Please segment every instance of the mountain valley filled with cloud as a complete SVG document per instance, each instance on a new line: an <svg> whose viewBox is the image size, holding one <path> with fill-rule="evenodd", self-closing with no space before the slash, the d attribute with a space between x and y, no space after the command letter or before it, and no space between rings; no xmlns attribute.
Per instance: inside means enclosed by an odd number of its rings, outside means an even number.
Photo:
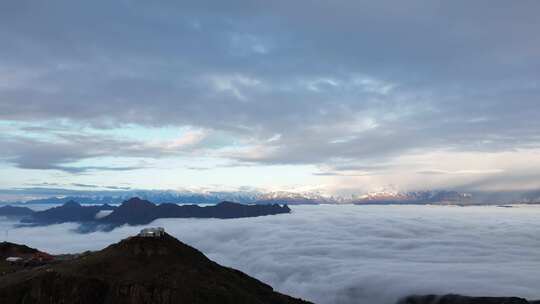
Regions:
<svg viewBox="0 0 540 304"><path fill-rule="evenodd" d="M539 0L504 1L500 0L409 1L317 0L142 1L138 0L1 0L0 9L0 304L253 304L305 303L335 304L540 304L540 35Z"/></svg>
<svg viewBox="0 0 540 304"><path fill-rule="evenodd" d="M307 206L294 206L291 214L287 214L253 218L224 220L216 219L160 219L150 225L164 227L171 234L186 243L197 248L217 262L241 270L287 294L323 304L336 303L351 304L355 303L394 304L399 298L414 294L435 294L456 293L480 296L517 296L533 299L540 299L537 277L540 270L540 257L536 254L540 241L538 234L540 210L539 206L517 206L513 208L503 208L492 206L460 207L452 206L359 206L351 205L337 206L329 205ZM23 241L28 245L54 254L82 252L86 250L97 250L138 232L142 226L124 226L109 232L94 232L82 235L76 233L76 224L63 224L40 227L14 228L15 222L1 220L0 229L10 241Z"/></svg>

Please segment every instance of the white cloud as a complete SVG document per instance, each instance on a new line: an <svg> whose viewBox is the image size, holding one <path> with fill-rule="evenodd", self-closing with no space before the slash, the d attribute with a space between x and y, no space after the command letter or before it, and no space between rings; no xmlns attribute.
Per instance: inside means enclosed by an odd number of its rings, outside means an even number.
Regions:
<svg viewBox="0 0 540 304"><path fill-rule="evenodd" d="M367 92L373 93L377 93L382 95L386 95L390 93L392 89L396 86L394 84L379 80L370 77L364 76L355 76L351 81L352 85L358 86L363 90Z"/></svg>
<svg viewBox="0 0 540 304"><path fill-rule="evenodd" d="M480 207L380 206L321 206L294 206L292 214L233 220L193 219L165 219L156 221L153 225L159 225L181 240L201 250L212 259L224 265L239 269L271 285L279 291L312 300L320 304L338 303L343 304L354 303L393 304L398 297L414 293L458 293L474 295L519 296L531 299L540 298L537 281L540 270L540 258L538 254L540 225L538 219L540 208L535 206L514 208ZM83 235L70 232L76 225L65 224L38 228L22 228L9 230L9 241L21 242L55 253L99 249L137 232L142 227L122 227L110 233L99 232ZM2 219L0 226L3 232L9 227L9 223Z"/></svg>
<svg viewBox="0 0 540 304"><path fill-rule="evenodd" d="M255 78L249 77L245 75L237 74L233 74L229 75L213 75L209 77L210 82L214 90L218 92L227 92L232 94L236 98L241 101L247 101L248 99L244 91L248 88L260 85L261 81Z"/></svg>
<svg viewBox="0 0 540 304"><path fill-rule="evenodd" d="M159 147L165 150L174 150L181 149L194 146L204 140L208 136L208 132L204 130L192 130L188 131L180 137L176 139L167 141L153 142L149 143L149 147Z"/></svg>

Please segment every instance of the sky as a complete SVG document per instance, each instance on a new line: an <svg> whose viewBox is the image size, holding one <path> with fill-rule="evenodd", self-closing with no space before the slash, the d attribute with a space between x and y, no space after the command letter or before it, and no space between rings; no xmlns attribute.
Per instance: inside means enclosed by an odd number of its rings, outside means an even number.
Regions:
<svg viewBox="0 0 540 304"><path fill-rule="evenodd" d="M17 188L49 184L64 186L78 184L149 189L247 189L310 191L345 195L382 189L415 190L438 188L468 190L527 190L539 188L540 162L540 35L539 2L535 0L509 1L339 1L104 1L17 1L0 1L0 188Z"/></svg>
<svg viewBox="0 0 540 304"><path fill-rule="evenodd" d="M232 219L158 219L148 226L163 226L167 233L200 250L211 259L223 265L240 270L270 285L277 291L312 301L319 304L395 304L397 299L413 294L440 294L455 293L474 296L515 296L535 300L540 299L540 283L537 276L540 271L540 257L538 253L540 238L540 206L515 206L511 208L500 208L493 206L458 207L454 206L380 206L332 205L307 206L291 206L293 213L252 218ZM143 226L122 226L110 232L94 232L82 235L74 232L78 224L68 223L38 227L13 228L15 222L3 219L0 223L0 240L21 243L53 254L82 252L86 250L98 250L138 233Z"/></svg>

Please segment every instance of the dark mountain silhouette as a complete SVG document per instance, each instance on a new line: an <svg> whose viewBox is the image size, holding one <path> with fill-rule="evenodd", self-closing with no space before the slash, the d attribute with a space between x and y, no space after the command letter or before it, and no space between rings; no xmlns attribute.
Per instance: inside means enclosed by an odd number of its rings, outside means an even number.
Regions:
<svg viewBox="0 0 540 304"><path fill-rule="evenodd" d="M132 198L121 205L108 216L101 219L100 222L115 225L120 225L125 224L136 225L147 224L159 218L222 218L220 219L251 217L286 213L290 213L290 209L287 205L281 206L277 204L269 205L247 205L230 202L223 202L213 206L207 206L203 207L196 205L156 204L137 198Z"/></svg>
<svg viewBox="0 0 540 304"><path fill-rule="evenodd" d="M190 303L209 304L213 303L228 304L254 303L265 304L309 303L276 292L269 286L239 271L221 266L205 257L202 253L166 234L160 237L131 237L97 252L83 254L70 260L60 261L22 271L0 276L0 303L24 304L66 303L89 304L141 304Z"/></svg>
<svg viewBox="0 0 540 304"><path fill-rule="evenodd" d="M97 206L83 206L78 203L73 201L70 201L59 207L54 207L46 210L33 212L29 218L23 220L23 222L38 224L52 224L70 222L92 222L97 220L96 215L99 211L106 210L112 210L117 208L106 204Z"/></svg>
<svg viewBox="0 0 540 304"><path fill-rule="evenodd" d="M34 213L34 211L29 208L25 207L19 207L7 205L8 206L4 206L0 207L0 216L12 216L21 217L28 216Z"/></svg>
<svg viewBox="0 0 540 304"><path fill-rule="evenodd" d="M202 207L197 205L155 204L151 202L137 198L131 198L117 207L108 205L85 206L72 201L70 201L61 206L52 208L42 211L35 211L30 210L30 214L21 220L22 223L36 225L46 225L70 222L74 222L83 224L78 232L89 232L98 229L108 230L124 224L135 225L141 225L148 224L157 219L162 218L217 218L224 219L250 217L289 213L291 210L287 205L281 206L277 204L269 205L247 205L230 202L223 202L213 206ZM109 214L101 218L95 217L99 212L105 210L113 211Z"/></svg>
<svg viewBox="0 0 540 304"><path fill-rule="evenodd" d="M438 296L436 295L414 296L410 296L400 300L397 304L540 304L540 301L527 301L526 299L515 297L471 297L451 294L451 295Z"/></svg>
<svg viewBox="0 0 540 304"><path fill-rule="evenodd" d="M157 205L148 201L137 198L131 198L120 205L115 211L105 218L102 219L102 222L110 223L115 224L130 224L132 225L149 223L155 218L154 213L156 206Z"/></svg>

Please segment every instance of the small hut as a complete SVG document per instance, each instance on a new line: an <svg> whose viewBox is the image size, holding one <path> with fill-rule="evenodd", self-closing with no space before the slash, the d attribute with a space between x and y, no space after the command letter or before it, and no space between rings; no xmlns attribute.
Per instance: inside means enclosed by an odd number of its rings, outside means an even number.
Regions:
<svg viewBox="0 0 540 304"><path fill-rule="evenodd" d="M146 228L142 229L138 235L140 237L153 237L157 238L158 237L162 237L165 233L165 232L164 228L160 227L153 227L151 228Z"/></svg>

